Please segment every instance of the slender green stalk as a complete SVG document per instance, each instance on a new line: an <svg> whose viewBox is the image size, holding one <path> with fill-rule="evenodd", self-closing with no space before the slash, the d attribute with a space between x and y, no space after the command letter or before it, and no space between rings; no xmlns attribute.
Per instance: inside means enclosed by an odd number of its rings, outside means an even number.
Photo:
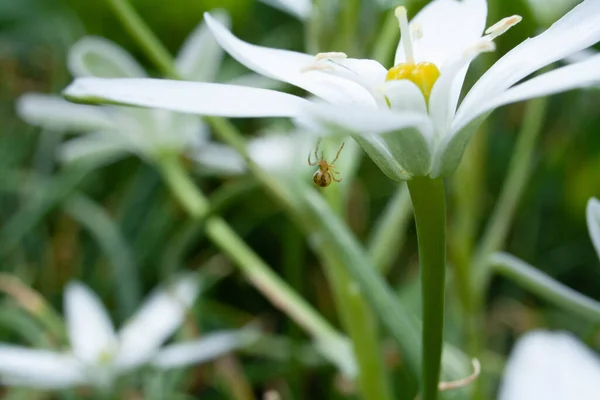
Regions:
<svg viewBox="0 0 600 400"><path fill-rule="evenodd" d="M491 269L488 260L491 254L501 249L506 239L515 214L518 202L524 191L530 175L536 140L540 133L544 118L547 101L544 97L528 101L523 127L518 137L515 150L509 166L508 173L503 185L499 199L486 228L470 266L470 303L467 327L471 355L477 357L483 351L483 341L482 334L485 303L485 295L491 273ZM481 399L485 397L483 390L483 379L479 379L476 383L474 398Z"/></svg>
<svg viewBox="0 0 600 400"><path fill-rule="evenodd" d="M580 315L590 322L600 323L600 303L572 289L553 279L536 268L517 258L509 254L503 253L495 253L489 260L490 265L495 272L513 281L518 285L542 298L567 311Z"/></svg>
<svg viewBox="0 0 600 400"><path fill-rule="evenodd" d="M437 400L440 375L443 335L446 256L446 217L444 184L442 179L415 178L407 182L413 205L417 230L422 293L422 313L423 319L422 342L422 370L421 391L423 400Z"/></svg>
<svg viewBox="0 0 600 400"><path fill-rule="evenodd" d="M394 293L374 267L359 242L320 196L313 190L309 190L296 183L284 188L282 182L273 179L270 175L255 164L248 158L244 139L229 121L210 117L209 121L214 129L215 135L246 157L251 171L257 179L295 218L307 236L314 237L322 252L334 252L341 257L343 264L362 291L373 310L379 317L401 349L403 363L413 376L417 376L421 358L419 351L419 321L397 299ZM459 350L447 345L446 348L448 357L444 359L444 371L450 379L458 379L467 375L470 364Z"/></svg>
<svg viewBox="0 0 600 400"><path fill-rule="evenodd" d="M510 162L509 171L501 192L500 197L485 231L474 259L473 267L473 286L475 291L484 291L489 277L489 264L486 259L494 252L500 250L507 236L515 214L517 205L527 184L531 169L533 155L537 138L541 130L545 114L547 98L532 99L528 104L522 130L519 135L513 157Z"/></svg>
<svg viewBox="0 0 600 400"><path fill-rule="evenodd" d="M141 299L141 292L140 281L133 256L118 227L105 210L93 201L82 194L74 194L69 197L64 206L65 212L75 219L92 234L108 259L111 267L116 287L120 316L124 319L133 314Z"/></svg>
<svg viewBox="0 0 600 400"><path fill-rule="evenodd" d="M319 342L325 346L332 345L335 349L344 346L345 339L284 281L275 274L239 237L222 218L208 215L210 209L208 201L191 180L189 176L175 157L164 157L159 165L160 169L167 184L189 214L196 219L201 219L205 218L204 223L206 234L223 252L231 258L246 275L254 286L258 289L277 307L283 311L301 326ZM345 368L342 361L335 356L343 357L343 354L331 354L327 355L341 368Z"/></svg>
<svg viewBox="0 0 600 400"><path fill-rule="evenodd" d="M390 62L393 62L394 55L398 46L399 34L400 33L398 24L398 20L393 11L388 11L386 15L384 22L381 28L371 54L371 58L377 60L384 66L389 65Z"/></svg>
<svg viewBox="0 0 600 400"><path fill-rule="evenodd" d="M379 342L379 326L357 283L353 279L340 256L328 246L316 241L315 247L321 259L336 302L336 308L341 318L343 326L352 340L354 352L359 368L358 385L363 398L369 400L392 400L391 387L388 381L383 362L383 354ZM345 202L341 185L335 185L323 193L328 202L330 209L341 218L345 211ZM349 182L346 177L345 185Z"/></svg>
<svg viewBox="0 0 600 400"><path fill-rule="evenodd" d="M340 8L340 21L341 23L339 35L339 47L335 46L348 54L355 54L357 49L357 35L361 4L361 0L344 0Z"/></svg>
<svg viewBox="0 0 600 400"><path fill-rule="evenodd" d="M399 186L394 195L389 201L385 209L382 214L378 219L368 243L367 247L370 259L375 267L384 275L391 269L393 261L403 248L407 225L412 215L412 205L409 192L405 184Z"/></svg>
<svg viewBox="0 0 600 400"><path fill-rule="evenodd" d="M164 75L174 79L181 79L180 75L175 68L172 57L168 51L149 28L127 0L106 0L108 4L130 34L146 52L150 58L161 71Z"/></svg>

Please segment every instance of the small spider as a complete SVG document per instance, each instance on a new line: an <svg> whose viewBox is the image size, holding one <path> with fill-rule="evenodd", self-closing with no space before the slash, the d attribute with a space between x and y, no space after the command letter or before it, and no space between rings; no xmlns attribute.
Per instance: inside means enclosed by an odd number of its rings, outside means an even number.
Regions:
<svg viewBox="0 0 600 400"><path fill-rule="evenodd" d="M316 185L320 187L326 187L331 184L332 180L336 182L341 182L342 178L336 179L336 175L340 173L334 170L334 164L337 160L344 146L343 142L341 146L336 155L334 160L329 164L324 158L323 152L321 152L321 156L319 159L318 152L320 141L319 138L314 154L315 156L315 160L313 163L311 160L311 153L309 153L308 158L308 162L310 166L318 165L319 169L315 172L313 176L313 180Z"/></svg>

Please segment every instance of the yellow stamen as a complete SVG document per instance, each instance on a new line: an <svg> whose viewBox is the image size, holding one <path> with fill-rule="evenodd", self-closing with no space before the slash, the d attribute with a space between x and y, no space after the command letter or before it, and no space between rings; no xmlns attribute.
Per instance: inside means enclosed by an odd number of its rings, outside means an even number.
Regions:
<svg viewBox="0 0 600 400"><path fill-rule="evenodd" d="M408 79L417 85L421 90L427 102L431 91L436 81L440 77L440 72L437 66L432 63L424 62L419 64L405 63L401 63L391 68L387 73L386 80L395 80Z"/></svg>

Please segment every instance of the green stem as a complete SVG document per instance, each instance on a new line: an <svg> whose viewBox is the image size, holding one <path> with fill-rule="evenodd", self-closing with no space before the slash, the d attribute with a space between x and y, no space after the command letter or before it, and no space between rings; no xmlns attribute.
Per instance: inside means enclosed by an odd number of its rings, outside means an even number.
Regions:
<svg viewBox="0 0 600 400"><path fill-rule="evenodd" d="M565 310L582 316L587 320L597 324L600 323L600 303L572 289L553 279L536 268L509 254L503 253L496 253L490 258L489 262L494 271L503 276L513 281L518 285L544 299Z"/></svg>
<svg viewBox="0 0 600 400"><path fill-rule="evenodd" d="M173 59L168 51L145 23L127 0L106 0L112 9L129 33L146 52L149 57L165 76L175 79L181 79L181 75L177 71L174 65Z"/></svg>
<svg viewBox="0 0 600 400"><path fill-rule="evenodd" d="M324 265L327 278L334 295L337 311L341 318L343 327L348 333L353 343L354 353L359 367L358 384L363 399L370 400L389 400L393 398L384 365L382 351L379 344L379 326L359 287L350 274L343 260L338 253L322 243L317 243L315 247ZM342 218L345 212L346 207L341 185L336 185L327 189L323 194L326 199L332 212ZM351 181L346 180L345 184Z"/></svg>
<svg viewBox="0 0 600 400"><path fill-rule="evenodd" d="M488 260L491 254L501 249L506 239L515 214L518 203L526 187L531 170L535 144L542 127L547 103L545 97L528 101L523 127L518 137L516 147L498 201L470 265L470 303L467 328L472 356L477 357L482 353L484 345L482 331L484 327L485 295L491 274L491 269ZM480 378L476 383L474 398L480 399L485 397L483 386L484 380Z"/></svg>
<svg viewBox="0 0 600 400"><path fill-rule="evenodd" d="M546 98L538 98L528 103L522 130L519 135L514 154L511 160L508 173L501 192L500 197L484 233L475 257L472 268L473 276L473 287L476 292L484 292L490 275L490 270L487 258L493 253L499 250L505 241L520 199L527 184L531 169L535 145L543 124L547 102Z"/></svg>
<svg viewBox="0 0 600 400"><path fill-rule="evenodd" d="M394 55L398 46L399 33L398 20L393 11L387 11L383 25L378 35L373 49L371 58L378 61L385 66L390 66L390 62L393 62Z"/></svg>
<svg viewBox="0 0 600 400"><path fill-rule="evenodd" d="M378 219L368 243L367 247L370 259L375 267L384 275L391 269L393 261L402 249L408 223L412 214L412 206L408 189L403 183L398 188L392 198L388 203L383 213Z"/></svg>
<svg viewBox="0 0 600 400"><path fill-rule="evenodd" d="M440 373L443 337L446 257L446 243L445 239L446 223L444 181L440 179L433 180L428 178L413 178L408 184L413 205L417 229L421 278L423 327L422 334L422 372L421 391L423 400L437 400Z"/></svg>
<svg viewBox="0 0 600 400"><path fill-rule="evenodd" d="M277 307L283 311L301 326L320 343L324 346L330 345L334 348L338 349L345 346L345 339L302 298L284 281L275 274L229 226L222 218L208 215L210 209L208 201L191 180L189 176L175 157L166 157L161 160L159 167L167 184L189 214L196 219L204 219L204 225L207 237L218 247L233 260L256 288L260 291ZM329 353L328 357L343 369L343 364L336 355Z"/></svg>

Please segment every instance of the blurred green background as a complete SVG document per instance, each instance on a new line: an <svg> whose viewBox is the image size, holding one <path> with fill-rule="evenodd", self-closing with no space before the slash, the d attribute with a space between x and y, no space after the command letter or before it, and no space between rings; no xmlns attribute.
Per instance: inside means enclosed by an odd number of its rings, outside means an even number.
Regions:
<svg viewBox="0 0 600 400"><path fill-rule="evenodd" d="M271 331L300 344L302 336L295 326L252 288L189 220L151 167L134 156L85 174L75 169L64 169L55 161L55 151L65 135L28 126L15 115L15 99L27 92L59 93L71 80L65 65L68 48L85 35L103 36L126 48L157 77L158 73L122 27L103 0L1 0L0 5L0 260L3 272L16 275L61 310L63 285L75 278L83 280L101 295L117 322L132 313L117 296L117 286L126 285L134 303L173 270L202 268L228 273L205 293L198 304L201 329L237 327L259 318ZM600 197L600 91L593 89L550 97L529 183L521 199L505 250L544 270L550 276L595 299L600 299L600 267L585 224L585 206L590 196ZM221 214L257 252L331 321L338 321L328 286L300 231L263 190L250 179L202 178L197 183L219 203ZM131 3L173 54L200 20L204 11L219 7L231 13L233 31L249 42L304 51L303 22L254 0L212 0L182 1L136 0ZM600 348L600 328L577 316L557 309L499 276L493 280L488 298L485 338L489 365L499 378L503 360L518 334L536 326L572 330L595 348ZM450 236L462 217L451 203L466 182L459 177L478 174L482 185L470 194L476 197L473 226L475 236L482 231L500 192L526 107L519 103L496 111L474 144L480 157L475 171L467 166L453 178L449 195ZM259 394L272 387L293 398L345 398L331 367L305 368L292 361L277 361L258 356L244 356L243 374ZM517 43L550 24L578 2L571 0L490 0L489 24L507 15L521 14L525 20L500 40L498 52L482 57L473 68L476 73ZM397 187L365 157L349 198L347 221L359 239L366 241L375 220ZM44 343L45 331L20 308L11 296L0 295L0 340L15 343ZM410 288L417 284L416 241L415 228L410 221L404 249L397 257L388 279L409 303L416 294ZM356 56L367 55L376 43L376 34L390 10L365 0L355 43ZM202 366L185 380L187 392L208 399L227 398L227 379ZM228 57L223 69L232 75L244 68ZM260 125L253 121L243 125L246 134L253 135ZM456 324L449 323L447 338L457 337ZM414 1L407 5L415 13L426 1ZM18 391L3 391L5 398L18 398ZM449 301L449 319L455 318L456 307ZM329 34L334 38L336 26L333 18ZM73 201L74 196L84 195L84 203Z"/></svg>

